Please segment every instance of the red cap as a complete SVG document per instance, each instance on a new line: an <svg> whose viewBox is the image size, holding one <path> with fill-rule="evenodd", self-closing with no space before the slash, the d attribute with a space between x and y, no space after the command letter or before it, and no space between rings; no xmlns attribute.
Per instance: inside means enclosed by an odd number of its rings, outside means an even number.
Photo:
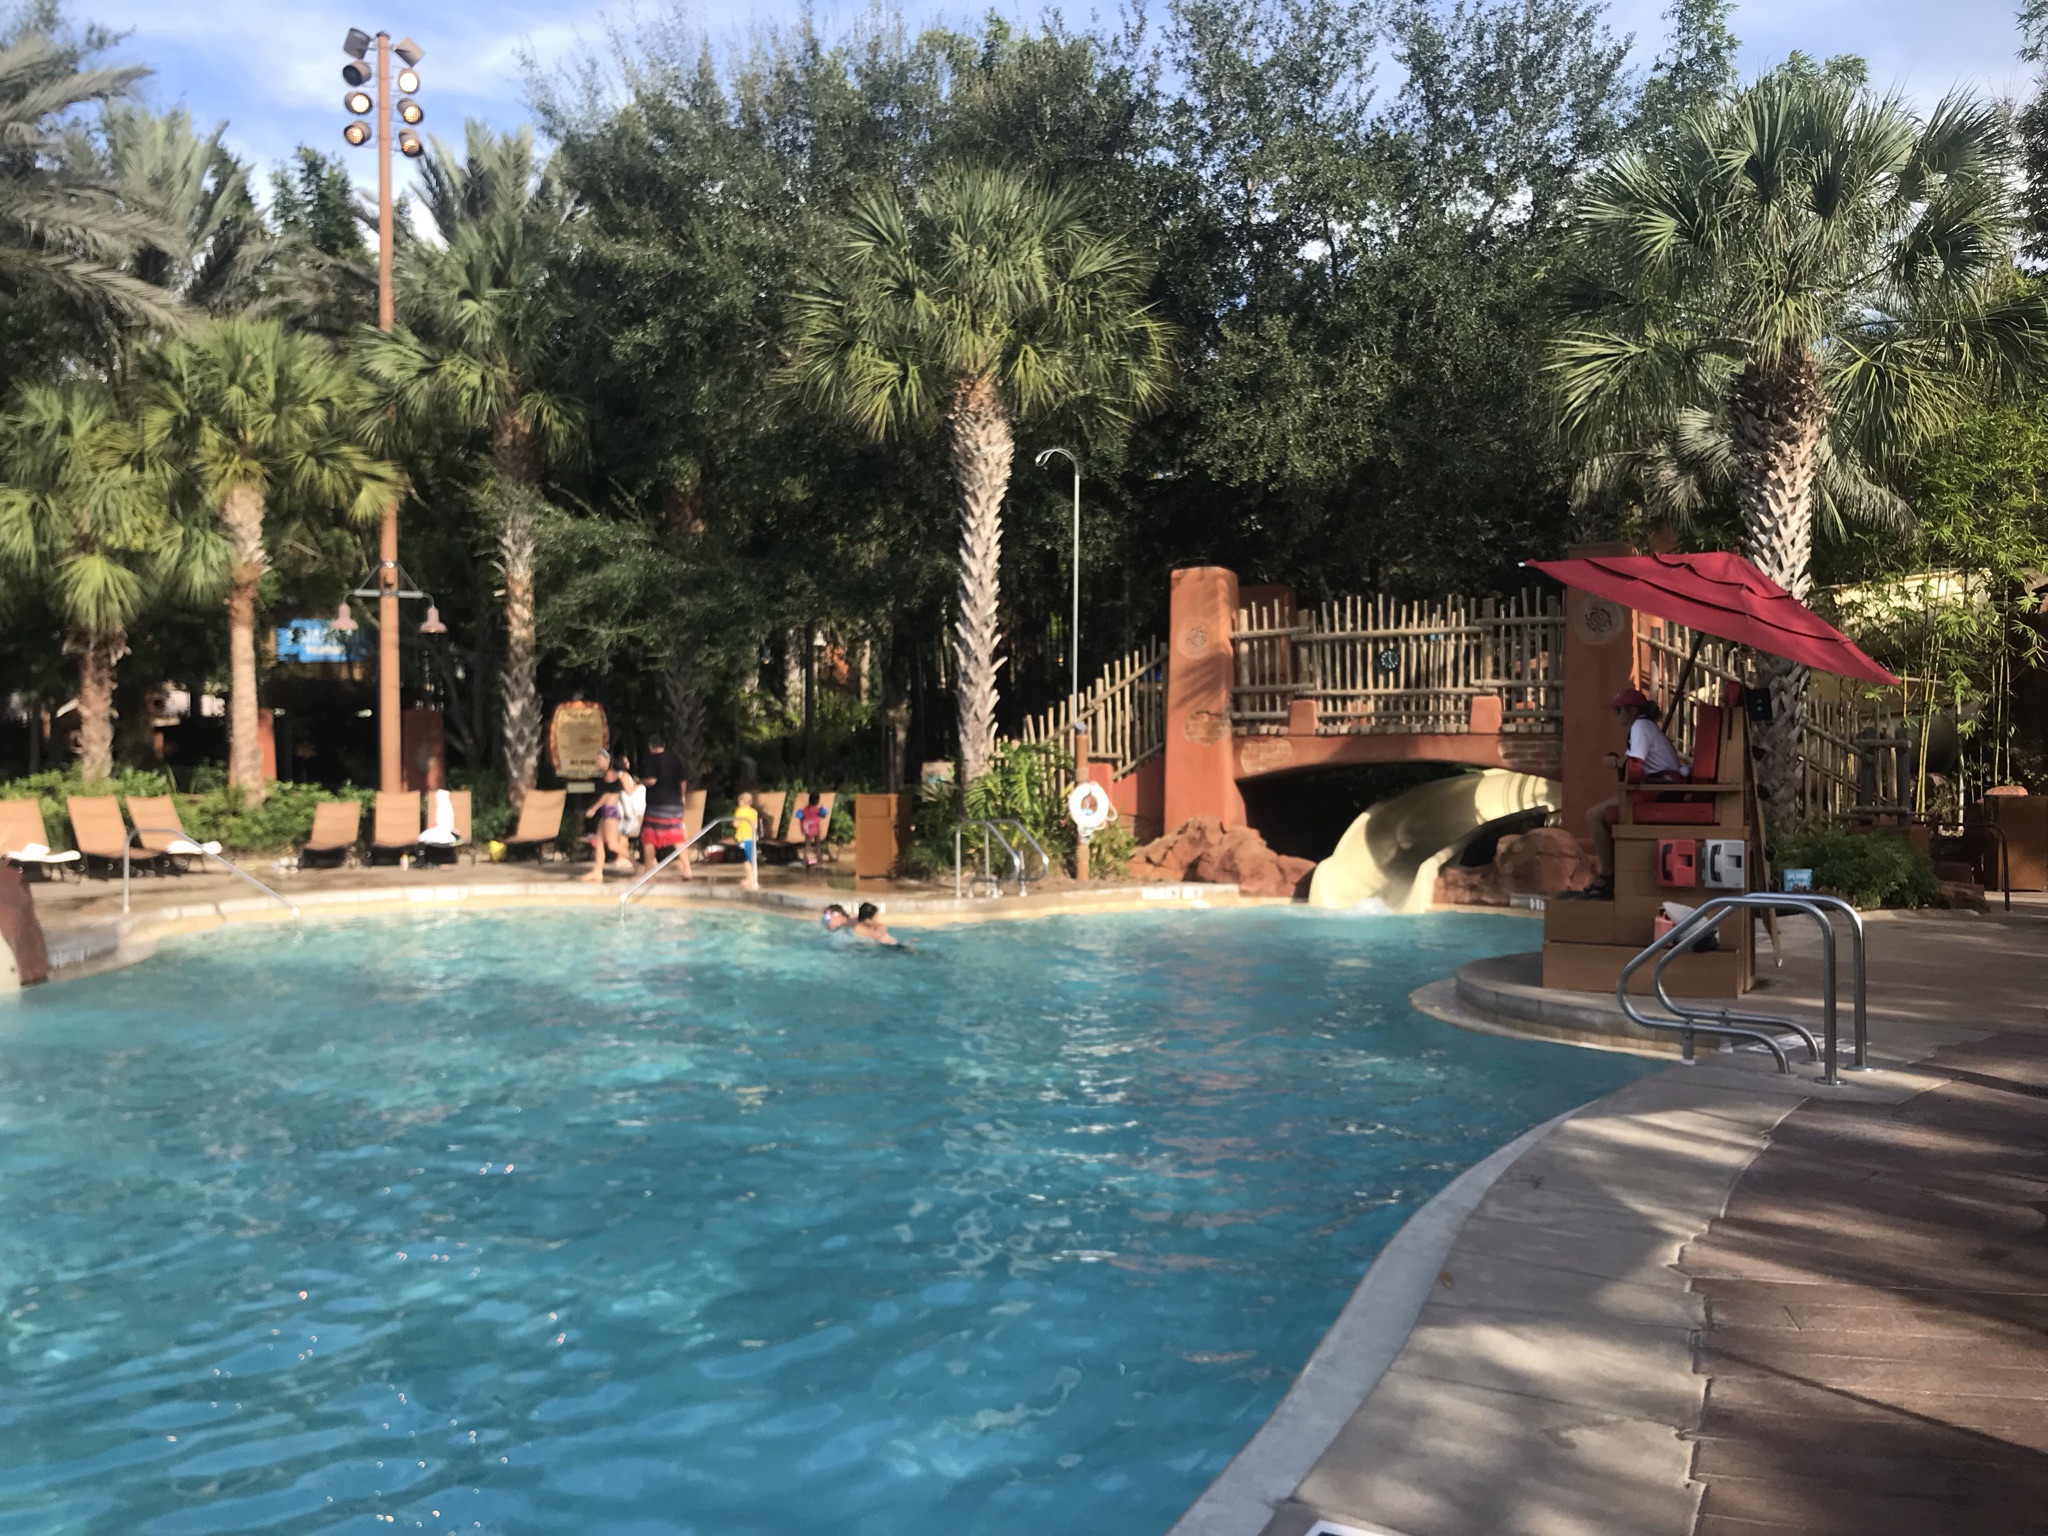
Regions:
<svg viewBox="0 0 2048 1536"><path fill-rule="evenodd" d="M1640 689L1629 688L1616 693L1610 701L1610 709L1637 708L1651 705L1651 700Z"/></svg>

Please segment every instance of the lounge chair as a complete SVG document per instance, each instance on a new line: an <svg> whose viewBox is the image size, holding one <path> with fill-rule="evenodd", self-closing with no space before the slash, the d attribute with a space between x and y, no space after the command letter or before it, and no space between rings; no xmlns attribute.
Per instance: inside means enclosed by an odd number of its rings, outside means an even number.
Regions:
<svg viewBox="0 0 2048 1536"><path fill-rule="evenodd" d="M316 807L311 831L299 854L301 864L315 866L330 858L336 866L344 865L354 854L360 835L362 806L357 801L321 802Z"/></svg>
<svg viewBox="0 0 2048 1536"><path fill-rule="evenodd" d="M23 870L38 870L49 876L81 863L81 855L74 850L57 853L50 850L39 801L35 799L0 800L0 856Z"/></svg>
<svg viewBox="0 0 2048 1536"><path fill-rule="evenodd" d="M511 835L505 839L508 859L531 853L536 858L544 858L548 849L560 845L566 800L566 790L529 790L523 805L518 824Z"/></svg>
<svg viewBox="0 0 2048 1536"><path fill-rule="evenodd" d="M376 796L370 857L373 863L378 854L385 854L394 860L418 850L421 830L421 799L417 792L380 792Z"/></svg>
<svg viewBox="0 0 2048 1536"><path fill-rule="evenodd" d="M74 845L83 857L83 869L88 873L112 874L122 866L125 852L131 870L161 872L171 864L166 854L138 847L129 849L129 830L115 796L68 796L65 804L72 828Z"/></svg>
<svg viewBox="0 0 2048 1536"><path fill-rule="evenodd" d="M138 846L153 853L166 855L171 863L182 872L189 870L192 861L205 855L219 856L222 845L216 841L200 843L190 838L184 830L173 798L169 796L147 797L130 795L128 799L128 814L136 830L135 841Z"/></svg>
<svg viewBox="0 0 2048 1536"><path fill-rule="evenodd" d="M708 791L703 789L692 789L687 791L685 801L685 841L694 840L703 830Z"/></svg>
<svg viewBox="0 0 2048 1536"><path fill-rule="evenodd" d="M468 790L428 791L429 825L419 836L421 854L437 862L455 863L459 851L468 850L471 861L475 859L471 831L472 809L472 792Z"/></svg>

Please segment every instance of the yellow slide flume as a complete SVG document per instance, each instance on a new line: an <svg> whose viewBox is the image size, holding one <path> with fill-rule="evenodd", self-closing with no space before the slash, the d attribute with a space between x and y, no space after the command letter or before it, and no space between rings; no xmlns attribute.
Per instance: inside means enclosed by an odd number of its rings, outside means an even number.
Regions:
<svg viewBox="0 0 2048 1536"><path fill-rule="evenodd" d="M1420 912L1428 907L1439 868L1476 832L1489 823L1540 806L1558 807L1562 802L1562 784L1547 778L1495 769L1425 783L1371 807L1351 824L1331 854L1317 865L1312 878L1309 904L1330 908L1352 908L1375 900L1392 912Z"/></svg>

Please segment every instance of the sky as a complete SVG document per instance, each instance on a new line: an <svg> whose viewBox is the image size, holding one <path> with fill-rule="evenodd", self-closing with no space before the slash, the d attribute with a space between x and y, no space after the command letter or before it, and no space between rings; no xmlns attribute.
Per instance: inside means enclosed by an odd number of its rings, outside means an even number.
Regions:
<svg viewBox="0 0 2048 1536"><path fill-rule="evenodd" d="M454 0L385 15L328 0L242 0L224 13L196 0L71 0L67 12L130 34L114 57L154 67L143 97L157 109L185 104L203 129L227 119L231 148L260 167L284 159L299 142L346 154L360 184L375 180L372 153L344 148L340 41L351 26L412 36L424 50L420 97L429 131L456 139L465 116L480 116L503 128L527 118L522 56L551 63L604 44L609 31L672 12L721 40L740 42L756 27L789 23L801 13L798 0L705 4L679 0ZM1800 49L1816 55L1857 52L1869 61L1873 84L1896 87L1926 105L1959 81L1994 94L2022 94L2028 77L2016 62L2015 0L1756 0L1734 12L1745 75ZM1637 63L1647 65L1660 44L1665 0L1610 0L1610 25L1637 38ZM971 30L991 6L983 3L900 0L911 24L945 21ZM865 4L812 0L810 10L828 36L866 13ZM1018 19L1041 14L1039 0L993 6ZM1088 0L1068 0L1063 12L1077 28L1089 11Z"/></svg>

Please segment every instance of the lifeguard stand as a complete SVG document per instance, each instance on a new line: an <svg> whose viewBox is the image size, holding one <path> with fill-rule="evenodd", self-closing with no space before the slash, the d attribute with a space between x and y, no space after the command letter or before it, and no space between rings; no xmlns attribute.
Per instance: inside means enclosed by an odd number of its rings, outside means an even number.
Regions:
<svg viewBox="0 0 2048 1536"><path fill-rule="evenodd" d="M1759 866L1747 721L1738 686L1728 684L1719 703L1694 703L1692 778L1680 784L1621 785L1615 842L1614 895L1612 900L1553 899L1546 904L1542 973L1544 987L1613 993L1624 965L1655 938L1660 909L1671 900L1695 907L1716 894L1749 889ZM1751 988L1754 976L1754 930L1748 912L1733 912L1718 927L1718 949L1677 955L1664 970L1667 987L1674 995L1735 998ZM1631 990L1649 992L1651 971L1647 966L1635 978Z"/></svg>

